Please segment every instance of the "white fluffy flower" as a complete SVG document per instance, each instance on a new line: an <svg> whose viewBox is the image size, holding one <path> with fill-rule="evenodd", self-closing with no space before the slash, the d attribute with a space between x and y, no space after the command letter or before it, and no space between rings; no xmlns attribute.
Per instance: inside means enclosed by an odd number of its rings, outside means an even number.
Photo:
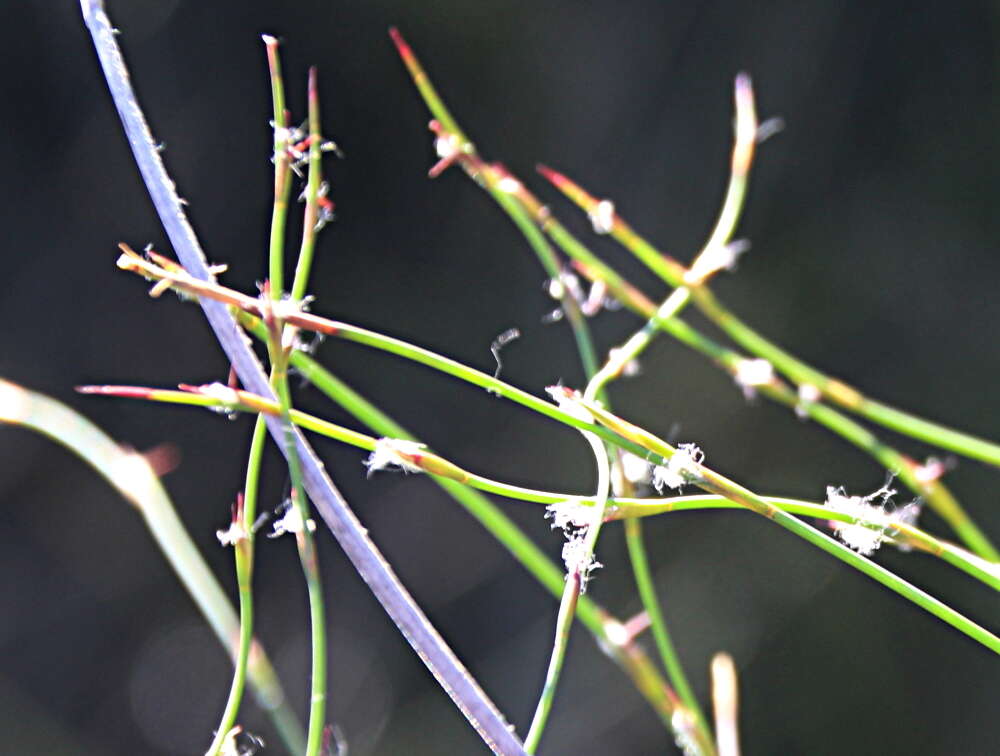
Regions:
<svg viewBox="0 0 1000 756"><path fill-rule="evenodd" d="M421 468L413 463L413 457L421 454L426 447L422 444L407 440L383 437L378 440L374 450L364 463L368 469L368 478L374 471L397 468L407 472L421 472Z"/></svg>
<svg viewBox="0 0 1000 756"><path fill-rule="evenodd" d="M563 411L577 419L589 423L593 423L594 419L592 415L580 402L580 393L560 385L546 387L546 391L559 407Z"/></svg>
<svg viewBox="0 0 1000 756"><path fill-rule="evenodd" d="M767 385L773 381L775 376L772 364L766 359L759 358L755 359L741 359L737 365L734 377L736 383L742 390L748 400L754 397L756 387Z"/></svg>
<svg viewBox="0 0 1000 756"><path fill-rule="evenodd" d="M245 540L248 536L245 529L240 522L232 522L227 530L220 529L215 532L222 546L227 546L234 545L240 541Z"/></svg>
<svg viewBox="0 0 1000 756"><path fill-rule="evenodd" d="M742 238L723 245L716 245L706 250L696 258L692 266L684 276L685 284L696 286L700 284L713 274L721 270L734 270L740 256L750 249L750 243Z"/></svg>
<svg viewBox="0 0 1000 756"><path fill-rule="evenodd" d="M547 506L545 517L552 520L552 529L562 529L566 539L561 553L567 572L567 576L579 573L581 594L585 592L593 570L604 566L595 559L593 552L588 550L586 543L586 535L598 511L595 507L585 505L575 499L570 499Z"/></svg>
<svg viewBox="0 0 1000 756"><path fill-rule="evenodd" d="M453 159L460 153L460 143L458 137L450 132L437 137L434 143L435 151L438 157L442 159Z"/></svg>
<svg viewBox="0 0 1000 756"><path fill-rule="evenodd" d="M703 452L694 444L680 444L674 454L665 465L654 466L652 474L652 482L657 491L662 493L664 487L672 489L677 489L699 477L699 466L704 458Z"/></svg>
<svg viewBox="0 0 1000 756"><path fill-rule="evenodd" d="M875 552L886 539L895 534L891 528L892 522L910 524L914 524L921 508L917 502L912 502L896 510L889 512L886 508L895 492L886 485L867 496L847 496L843 488L827 487L826 506L836 512L854 517L857 521L852 523L837 521L832 523L833 530L847 546L866 556Z"/></svg>
<svg viewBox="0 0 1000 756"><path fill-rule="evenodd" d="M604 566L596 560L593 553L588 550L585 537L586 531L585 529L569 537L562 549L562 557L567 570L567 575L578 573L580 581L580 594L585 593L592 571Z"/></svg>
<svg viewBox="0 0 1000 756"><path fill-rule="evenodd" d="M608 234L613 230L615 221L615 206L611 200L605 199L596 204L590 212L588 216L592 224L594 232L598 234Z"/></svg>
<svg viewBox="0 0 1000 756"><path fill-rule="evenodd" d="M652 467L647 460L630 452L624 452L622 455L622 470L626 479L633 484L648 484L651 480L651 475Z"/></svg>
<svg viewBox="0 0 1000 756"><path fill-rule="evenodd" d="M812 384L804 383L799 385L798 392L799 401L796 406L795 410L797 415L800 419L806 419L808 416L808 406L822 399L822 393L819 388Z"/></svg>
<svg viewBox="0 0 1000 756"><path fill-rule="evenodd" d="M310 532L314 532L316 528L315 522L311 519L307 519L304 521L299 511L298 507L293 504L289 504L283 516L278 520L273 523L273 531L268 537L276 538L287 533L297 534L302 532L307 529Z"/></svg>
<svg viewBox="0 0 1000 756"><path fill-rule="evenodd" d="M594 517L595 507L585 505L575 498L547 505L545 517L552 520L551 529L560 529L568 533L573 530L588 527Z"/></svg>

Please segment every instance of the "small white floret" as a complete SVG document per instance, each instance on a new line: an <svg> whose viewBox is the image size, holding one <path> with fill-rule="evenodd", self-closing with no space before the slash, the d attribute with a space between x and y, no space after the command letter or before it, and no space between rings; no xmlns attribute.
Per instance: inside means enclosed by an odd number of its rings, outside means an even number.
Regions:
<svg viewBox="0 0 1000 756"><path fill-rule="evenodd" d="M378 470L399 469L407 473L414 472L421 472L421 468L414 464L412 460L415 455L420 455L426 447L422 444L407 440L383 437L378 440L374 450L364 463L368 469L368 477Z"/></svg>
<svg viewBox="0 0 1000 756"><path fill-rule="evenodd" d="M597 508L582 504L578 499L570 499L546 506L545 518L552 520L551 529L560 529L568 533L576 529L588 527L592 521Z"/></svg>
<svg viewBox="0 0 1000 756"><path fill-rule="evenodd" d="M562 550L562 557L567 570L567 576L575 574L579 575L581 594L585 593L593 571L604 566L594 558L594 554L587 549L585 535L587 530L583 530L572 536L565 543Z"/></svg>
<svg viewBox="0 0 1000 756"><path fill-rule="evenodd" d="M458 137L450 133L446 133L436 138L434 143L436 155L442 159L455 159L458 155L460 150Z"/></svg>
<svg viewBox="0 0 1000 756"><path fill-rule="evenodd" d="M613 202L607 198L597 203L588 215L593 227L594 232L598 234L608 234L613 230L615 221L615 207Z"/></svg>
<svg viewBox="0 0 1000 756"><path fill-rule="evenodd" d="M239 542L248 538L247 534L241 523L237 522L232 522L227 530L220 529L216 531L216 535L223 547L234 545Z"/></svg>
<svg viewBox="0 0 1000 756"><path fill-rule="evenodd" d="M748 400L754 398L756 387L768 385L774 380L775 374L772 364L766 359L760 358L756 359L741 359L738 364L734 376L735 381L742 390Z"/></svg>
<svg viewBox="0 0 1000 756"><path fill-rule="evenodd" d="M822 393L819 388L812 384L804 383L799 385L798 392L799 401L795 408L796 415L803 420L808 417L808 406L822 399Z"/></svg>
<svg viewBox="0 0 1000 756"><path fill-rule="evenodd" d="M268 536L271 538L276 538L287 533L297 534L307 530L313 533L316 529L316 523L311 519L303 520L298 507L293 504L289 504L283 516L278 520L273 523L273 532Z"/></svg>
<svg viewBox="0 0 1000 756"><path fill-rule="evenodd" d="M652 477L652 482L657 491L661 493L664 488L677 489L700 477L700 464L704 458L703 452L694 444L681 444L665 465L658 465L653 468Z"/></svg>
<svg viewBox="0 0 1000 756"><path fill-rule="evenodd" d="M520 192L522 188L522 185L520 181L512 176L507 175L500 179L497 183L497 187L499 190L509 194L514 194Z"/></svg>
<svg viewBox="0 0 1000 756"><path fill-rule="evenodd" d="M622 470L626 479L633 484L647 484L651 482L652 465L645 459L630 452L624 452L622 455Z"/></svg>
<svg viewBox="0 0 1000 756"><path fill-rule="evenodd" d="M895 533L892 528L893 522L908 524L914 524L921 508L917 502L912 502L891 512L887 510L891 497L897 492L886 485L867 496L848 496L843 488L827 487L826 506L839 513L849 515L857 520L852 523L837 521L832 523L833 530L846 545L864 555L869 555L875 552L886 539L892 537Z"/></svg>
<svg viewBox="0 0 1000 756"><path fill-rule="evenodd" d="M684 707L678 706L671 717L671 727L673 731L676 745L685 756L691 756L702 753L703 749L698 742L696 734L696 726L694 718Z"/></svg>
<svg viewBox="0 0 1000 756"><path fill-rule="evenodd" d="M712 246L699 255L691 267L684 276L685 283L695 286L700 284L717 272L723 270L731 271L735 269L739 257L750 249L749 241L742 239L733 241L727 244Z"/></svg>
<svg viewBox="0 0 1000 756"><path fill-rule="evenodd" d="M560 385L546 387L546 391L558 405L561 410L579 420L589 423L593 423L594 419L592 415L580 402L580 397L579 393Z"/></svg>
<svg viewBox="0 0 1000 756"><path fill-rule="evenodd" d="M239 396L233 388L220 382L215 382L198 387L198 393L211 398L215 399L228 406L238 405L240 402Z"/></svg>

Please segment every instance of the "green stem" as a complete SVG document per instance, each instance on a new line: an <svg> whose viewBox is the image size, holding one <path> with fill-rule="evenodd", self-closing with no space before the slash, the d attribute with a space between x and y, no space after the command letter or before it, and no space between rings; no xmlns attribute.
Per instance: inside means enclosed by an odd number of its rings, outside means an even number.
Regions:
<svg viewBox="0 0 1000 756"><path fill-rule="evenodd" d="M585 589L590 570L594 568L593 555L602 524L610 488L610 471L607 451L599 438L592 433L582 432L594 452L598 473L598 479L595 510L582 538L582 548L566 558L567 576L558 611L554 643L542 691L524 745L526 753L532 754L536 751L547 722L564 662L571 627L580 594ZM576 538L581 536L574 535L568 537Z"/></svg>
<svg viewBox="0 0 1000 756"><path fill-rule="evenodd" d="M812 385L833 403L897 432L974 459L1000 466L1000 444L949 428L868 398L855 388L808 365L771 342L747 325L721 303L706 286L698 286L693 289L692 299L702 312L731 338L752 354L768 360L777 369L799 385ZM662 253L641 237L619 217L609 233L672 288L685 286L685 267ZM553 172L557 179L554 183L575 202L586 210L591 210L596 201L562 176ZM569 247L563 246L566 253L572 254Z"/></svg>
<svg viewBox="0 0 1000 756"><path fill-rule="evenodd" d="M302 239L290 296L295 301L301 300L305 295L314 254L319 218L318 204L322 177L322 141L316 67L311 67L309 71L308 86L309 132L309 169L306 189Z"/></svg>
<svg viewBox="0 0 1000 756"><path fill-rule="evenodd" d="M706 491L724 496L767 518L852 566L994 651L1000 654L1000 638L943 603L878 565L794 517L745 488L696 462L692 462L684 468L684 478ZM598 420L637 440L649 450L668 459L676 455L676 450L664 441L644 430L585 401L585 406Z"/></svg>
<svg viewBox="0 0 1000 756"><path fill-rule="evenodd" d="M703 739L711 743L711 731L677 654L658 598L641 531L641 520L637 518L628 518L624 522L627 547L641 601L650 622L651 629L658 652L666 670L668 678L687 709L695 719L695 724Z"/></svg>
<svg viewBox="0 0 1000 756"><path fill-rule="evenodd" d="M178 516L160 480L141 456L126 450L88 420L63 404L45 396L0 379L0 421L21 426L42 434L61 444L93 467L139 512L155 542L227 652L238 662L242 647L236 648L233 640L242 636L243 630L225 593L193 543L190 535ZM301 753L304 743L301 727L288 703L270 660L263 648L258 645L246 673L260 705L268 713L290 753Z"/></svg>
<svg viewBox="0 0 1000 756"><path fill-rule="evenodd" d="M594 426L501 381L425 350L360 328L310 315L290 316L286 319L291 323L380 348L437 368L480 386L492 388L495 392L511 398L554 419L578 428L589 430L626 450L643 455L643 446L636 438L646 441L653 435L617 418L610 426L613 431ZM876 570L876 566L862 558L861 563L869 565L873 577L980 641L991 647L993 636L967 620L935 600L920 592L908 593L899 584L915 591L910 585L886 572L895 582L889 580ZM816 544L854 565L855 554L805 525L806 531L799 531L797 519L793 525L781 518L780 523L797 533L808 532L817 536ZM200 295L222 296L252 312L259 312L258 304L243 301L242 296L218 286L203 284L197 289ZM587 409L596 416L598 408L587 405ZM254 321L244 320L250 327ZM610 413L603 413L605 420Z"/></svg>
<svg viewBox="0 0 1000 756"><path fill-rule="evenodd" d="M488 499L455 480L433 475L434 481L460 504L504 546L541 585L556 597L560 596L565 586L564 574L505 514ZM631 643L623 647L617 636L621 625L586 595L580 595L577 605L576 617L592 634L612 658L631 678L640 692L669 727L675 709L668 689L651 662L637 645ZM294 351L290 362L313 385L367 426L382 436L411 440L417 440L401 426L306 354Z"/></svg>
<svg viewBox="0 0 1000 756"><path fill-rule="evenodd" d="M817 422L867 453L887 469L898 475L904 484L927 502L949 525L964 543L978 555L991 561L1000 561L1000 554L983 531L978 527L953 496L944 484L936 480L923 480L917 474L918 465L911 459L880 440L871 431L837 410L819 402L804 400L780 380L774 381L754 388L769 398L791 408ZM733 351L716 343L677 318L663 318L656 315L651 321L686 345L708 357L732 374L736 374L740 364L745 358Z"/></svg>
<svg viewBox="0 0 1000 756"><path fill-rule="evenodd" d="M651 342L660 329L658 320L663 319L669 320L687 303L689 296L689 290L684 287L675 290L657 310L655 317L635 333L620 347L613 351L613 355L595 377L593 382L599 388L603 386L620 375L628 363L638 357Z"/></svg>
<svg viewBox="0 0 1000 756"><path fill-rule="evenodd" d="M288 205L291 187L289 145L289 127L278 47L278 40L266 34L263 38L266 46L272 92L274 140L273 152L274 172L274 190L269 247L269 280L272 299L281 299L284 286L284 247Z"/></svg>
<svg viewBox="0 0 1000 756"><path fill-rule="evenodd" d="M315 544L309 525L311 520L303 482L302 472L295 441L291 416L291 400L287 377L287 356L282 353L279 327L269 345L272 358L272 382L279 400L282 422L285 429L285 442L291 485L292 506L297 510L303 528L294 534L301 565L306 580L309 603L312 652L310 711L307 738L306 756L318 756L323 746L323 732L325 728L327 645L324 600Z"/></svg>
<svg viewBox="0 0 1000 756"><path fill-rule="evenodd" d="M422 98L433 115L441 124L445 130L455 135L460 141L461 145L460 149L471 148L471 144L444 104L419 61L408 44L396 28L393 27L388 31L404 64L407 68Z"/></svg>
<svg viewBox="0 0 1000 756"><path fill-rule="evenodd" d="M913 473L914 465L905 457L875 438L871 433L834 410L814 402L801 403L794 392L772 392L763 386L761 392L790 406L802 409L819 422L863 449L900 476L909 487L927 500L971 549L981 556L992 561L1000 561L1000 553L944 486L940 482L921 483ZM649 320L602 370L601 381L610 380L627 361L642 351L650 342L656 330L664 330L734 373L744 358L707 338L676 317L691 298L704 297L708 291L704 286L688 287L683 282L683 269L679 270L680 284L657 312L652 304L630 295L623 302ZM598 280L605 280L606 270L618 276L548 215L536 214L536 219L559 246ZM719 220L712 235L713 239L729 238L735 221L735 210L745 195L745 180L741 182L734 171ZM669 266L664 257L636 235L622 220L616 217L611 231L633 245L633 251L639 251L655 264ZM547 168L541 168L542 173L576 202L586 209L591 209L598 202L563 176ZM845 396L843 385L826 383L826 390ZM810 372L808 385L813 385L822 376ZM715 242L710 241L698 256L708 253ZM882 412L894 410L878 405Z"/></svg>
<svg viewBox="0 0 1000 756"><path fill-rule="evenodd" d="M251 647L254 621L252 583L255 535L253 525L256 519L256 507L259 486L260 468L267 430L263 415L256 418L248 459L246 480L242 502L242 506L238 506L234 522L243 529L246 539L238 539L233 543L240 607L240 638L233 679L228 698L215 738L205 756L217 756L227 735L235 725L242 699Z"/></svg>
<svg viewBox="0 0 1000 756"><path fill-rule="evenodd" d="M628 451L642 455L644 451L640 446L598 425L591 424L562 410L553 404L480 371L426 349L407 342L347 323L309 315L298 317L289 316L286 321L307 330L312 330L334 337L384 351L421 364L500 395L552 419L577 429L587 430ZM236 313L239 320L250 332L261 333L259 322L256 318L243 311Z"/></svg>
<svg viewBox="0 0 1000 756"><path fill-rule="evenodd" d="M486 492L520 500L543 504L553 504L571 499L593 506L596 498L562 492L550 492L503 483L472 473L429 451L422 451L409 462L427 472ZM280 414L280 406L241 391L238 399L230 402L211 394L111 386L84 388L85 392L137 397L158 401L205 407L221 407L229 410ZM902 544L938 555L997 588L997 565L917 529L891 522L892 530L899 531ZM621 519L650 516L665 512L692 509L726 507L715 497L672 497L666 499L617 497L610 500L606 519ZM296 425L338 441L372 452L377 447L378 439L292 409L289 416ZM339 402L355 400L337 399L337 392L350 391L305 355L299 353L291 359L302 374ZM789 513L854 523L859 519L829 510L823 506L795 500L768 497L767 501ZM631 425L636 432L631 435L644 440L655 437ZM647 448L633 441L622 440L622 444L643 450ZM375 408L368 406L356 411L364 413L376 412ZM376 420L374 415L364 421ZM405 433L401 438L413 438Z"/></svg>
<svg viewBox="0 0 1000 756"><path fill-rule="evenodd" d="M311 659L311 688L306 756L318 756L323 746L326 706L327 644L324 602L316 548L310 528L311 521L291 416L291 398L287 376L288 354L284 342L286 331L284 324L271 311L267 342L271 365L270 381L279 402L286 456L291 483L291 505L297 511L301 529L294 533L298 555L306 582L310 615ZM269 260L270 292L273 301L281 300L283 291L285 228L291 184L289 133L284 99L284 92L276 45L268 44L275 115L275 192ZM308 83L310 158L303 235L293 283L292 300L301 300L306 288L315 245L317 209L320 179L320 134L318 94L315 68L310 68Z"/></svg>
<svg viewBox="0 0 1000 756"><path fill-rule="evenodd" d="M498 168L487 165L479 158L475 148L443 102L416 56L396 28L390 28L390 35L426 106L437 122L436 130L441 138L452 140L456 143L457 154L468 174L482 185L515 224L535 253L550 279L560 281L561 273L556 255L530 217L508 191L502 188ZM579 305L565 288L560 298L564 313L571 327L588 381L598 368L598 361L588 329Z"/></svg>

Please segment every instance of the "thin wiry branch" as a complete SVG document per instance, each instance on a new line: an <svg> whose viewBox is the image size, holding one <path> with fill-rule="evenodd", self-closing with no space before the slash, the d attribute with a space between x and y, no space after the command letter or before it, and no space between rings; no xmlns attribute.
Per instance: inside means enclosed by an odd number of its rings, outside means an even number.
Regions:
<svg viewBox="0 0 1000 756"><path fill-rule="evenodd" d="M306 490L326 524L401 632L488 746L497 754L525 754L516 736L508 729L504 718L426 618L371 540L325 471L314 451L297 429L292 429L301 463ZM101 0L80 0L84 16L138 167L178 259L192 275L205 280L214 280L204 254L159 155L144 116L134 94L116 36ZM200 303L218 340L245 388L257 394L274 399L264 370L249 346L248 340L223 304L205 299ZM283 451L284 426L280 417L268 417L268 429Z"/></svg>

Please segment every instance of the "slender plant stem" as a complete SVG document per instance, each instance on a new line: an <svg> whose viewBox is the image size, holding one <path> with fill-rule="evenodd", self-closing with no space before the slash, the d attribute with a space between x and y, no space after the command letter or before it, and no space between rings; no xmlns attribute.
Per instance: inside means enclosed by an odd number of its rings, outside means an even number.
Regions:
<svg viewBox="0 0 1000 756"><path fill-rule="evenodd" d="M236 720L241 702L246 678L246 670L252 644L253 622L252 565L252 548L246 539L234 543L240 614L240 625L239 646L232 683L224 712L212 743L205 756L217 756Z"/></svg>
<svg viewBox="0 0 1000 756"><path fill-rule="evenodd" d="M524 742L526 752L531 754L536 751L547 722L554 698L565 657L570 632L580 593L584 590L591 570L598 566L594 561L594 551L603 521L604 511L610 491L610 470L607 451L599 437L587 432L581 432L592 448L597 466L598 478L595 508L584 534L570 537L581 539L576 543L570 542L563 552L568 572L558 611L554 644L540 697L527 735Z"/></svg>
<svg viewBox="0 0 1000 756"><path fill-rule="evenodd" d="M382 556L325 471L300 432L293 431L303 470L304 486L331 532L398 628L486 744L498 755L524 754L520 741L507 729L504 718L420 610ZM198 280L209 281L213 276L163 163L132 88L113 27L99 0L80 0L84 16L136 161L160 218L183 266ZM200 303L219 341L243 385L252 392L273 399L266 374L226 305L204 300ZM281 443L285 428L278 418L267 417L268 430Z"/></svg>
<svg viewBox="0 0 1000 756"><path fill-rule="evenodd" d="M985 560L956 545L939 539L915 527L902 522L870 523L862 518L830 509L826 506L796 499L764 496L766 502L785 512L824 520L866 525L891 531L893 541L902 546L919 550L941 558L995 589L1000 591L1000 565ZM467 471L433 452L421 450L419 454L409 454L406 462L434 476L453 493L448 481L510 498L541 504L555 504L571 500L585 506L595 506L598 500L592 496L532 489L496 481ZM615 520L648 517L670 512L709 509L746 508L739 500L720 494L655 498L609 497L605 520ZM130 387L81 387L84 392L139 398L195 406L277 415L281 412L278 404L239 391L240 400L228 402L214 396L174 391ZM311 416L293 409L290 416L296 425L329 438L370 451L375 449L379 441L372 437ZM309 369L305 360L299 364ZM406 434L399 438L413 438Z"/></svg>
<svg viewBox="0 0 1000 756"><path fill-rule="evenodd" d="M801 416L808 417L867 453L887 469L898 475L904 484L927 502L949 525L966 545L980 556L991 561L1000 561L1000 553L940 480L920 474L922 467L915 461L887 444L850 417L834 408L817 401L804 399L779 379L775 378L768 382L748 388L793 409ZM734 351L717 344L677 318L664 318L654 315L650 322L669 333L678 340L712 360L736 378L746 359Z"/></svg>
<svg viewBox="0 0 1000 756"><path fill-rule="evenodd" d="M546 213L520 182L498 164L489 165L482 161L440 98L411 49L394 29L392 35L402 57L431 113L439 119L437 123L450 125L451 133L444 131L445 125L436 128L440 139L449 139L462 145L456 157L469 176L486 189L524 235L553 282L561 289L562 308L573 329L588 381L588 396L599 398L607 408L611 406L603 388L606 383L620 374L628 359L618 357L627 350L619 350L598 371L594 348L584 323L581 308L566 286L552 250L532 221L532 212L540 216ZM723 211L709 244L724 244L736 222L744 193L749 158L745 153L752 150L756 128L751 96L749 111L750 129L744 123L740 131L743 160L738 171L734 165L734 173L741 180L732 182ZM565 643L560 647L560 632L568 633L569 625L565 618L565 604L570 593L566 592L560 608L556 644L545 689L531 731L537 740L546 715L545 694L552 694L561 664L557 655L565 652ZM635 521L626 531L630 560L643 560L633 568L638 579L650 576L642 543L641 524ZM681 678L686 695L681 695L697 720L703 741L711 744L712 740L707 723L674 656L670 671ZM659 638L669 638L655 595L650 591L644 591L643 600L654 595L654 603L647 606L649 616ZM610 288L611 292L628 290L628 283L619 277ZM685 292L680 292L669 301L683 307ZM739 111L746 121L747 107ZM557 223L553 223L557 233L562 230ZM750 148L745 146L748 131ZM528 744L533 741L529 733ZM649 337L652 333L639 335Z"/></svg>
<svg viewBox="0 0 1000 756"><path fill-rule="evenodd" d="M88 420L60 402L0 378L0 422L21 426L42 434L61 444L93 467L137 510L164 556L229 655L238 660L242 650L233 641L241 635L242 628L225 593L197 549L177 515L169 498L159 479L143 456L125 449ZM246 675L260 705L269 715L285 745L293 753L301 753L305 741L302 729L288 703L265 649L258 644Z"/></svg>
<svg viewBox="0 0 1000 756"><path fill-rule="evenodd" d="M974 459L1000 466L1000 444L949 428L868 398L856 389L806 364L757 333L723 305L706 286L696 286L692 292L692 300L706 316L736 342L753 354L768 361L797 384L812 386L831 402L895 431ZM685 286L685 267L662 253L641 237L616 214L609 233L671 287ZM592 212L600 202L564 176L548 170L545 175L568 197L588 212Z"/></svg>
<svg viewBox="0 0 1000 756"><path fill-rule="evenodd" d="M265 313L265 324L268 328L267 343L271 366L270 382L278 398L286 459L291 482L291 505L297 513L298 528L292 529L300 562L306 582L310 616L311 660L311 688L306 756L318 756L322 748L326 720L327 634L323 593L316 548L312 532L309 505L305 495L302 469L295 441L294 426L290 416L292 402L287 373L289 347L284 342L294 338L273 310ZM284 89L275 41L266 37L275 111L275 191L269 261L270 274L279 276L277 282L270 280L267 291L275 301L281 299L287 210L291 187L290 155L292 145L288 140L288 118L279 121L279 110L284 113ZM302 242L293 285L292 301L299 300L306 287L315 243L318 190L320 178L319 125L319 109L315 67L309 71L308 91L310 138L310 164Z"/></svg>
<svg viewBox="0 0 1000 756"><path fill-rule="evenodd" d="M534 251L550 279L561 289L560 301L562 309L571 328L584 371L585 376L588 380L598 371L598 359L589 330L579 304L566 286L561 284L561 272L554 252L530 217L510 195L497 186L495 182L488 182L484 185L488 192L512 220ZM491 175L487 172L482 172L484 178ZM602 393L602 399L606 400Z"/></svg>
<svg viewBox="0 0 1000 756"><path fill-rule="evenodd" d="M560 409L555 405L482 372L418 346L344 322L327 319L299 310L287 309L282 315L286 324L382 350L430 367L510 399L535 411L573 427L587 430L634 453L645 453L638 445L619 437L601 426L588 423ZM183 270L168 270L140 257L125 245L121 245L125 251L118 262L120 268L162 281L170 281L172 286L202 300L209 299L235 308L237 317L248 329L253 330L264 315L265 308L261 300L222 286L192 277ZM254 392L264 397L271 392Z"/></svg>
<svg viewBox="0 0 1000 756"><path fill-rule="evenodd" d="M878 565L803 522L788 514L742 486L707 468L695 460L688 460L682 471L685 480L709 492L724 496L769 519L859 570L999 654L1000 650L1000 638L943 603ZM619 433L633 439L654 453L669 459L677 453L674 448L661 439L589 402L581 400L586 409L601 423L613 428Z"/></svg>
<svg viewBox="0 0 1000 756"><path fill-rule="evenodd" d="M307 184L305 192L305 207L303 225L302 240L296 266L291 293L292 301L300 301L305 295L313 259L319 223L318 203L322 181L322 139L316 67L311 67L309 71L308 85L309 137L309 166Z"/></svg>
<svg viewBox="0 0 1000 756"><path fill-rule="evenodd" d="M866 451L889 469L897 473L914 492L922 496L949 524L964 542L979 555L994 562L1000 560L1000 553L940 481L921 481L915 473L918 465L879 440L869 431L835 410L815 401L802 402L797 394L776 380L759 388L764 395L795 408ZM712 359L736 377L746 358L704 336L676 316L695 293L706 289L681 284L658 310L650 301L628 294L623 302L638 314L649 319L645 326L635 334L625 348L616 352L616 365L605 365L609 379L614 370L624 366L630 353L637 354L648 345L657 329L666 331L682 342ZM564 250L580 263L585 274L597 280L603 280L605 264L594 265L596 257L588 251L581 256L582 245L564 230L558 235L550 233L554 223L549 216L539 216L535 219L548 231ZM566 179L549 168L541 171L570 196L586 206L598 202L587 195L581 200L575 192L582 192ZM727 195L727 206L733 193L733 180ZM724 210L720 215L720 221L729 214ZM703 255L714 247L706 245ZM635 235L626 226L628 234Z"/></svg>
<svg viewBox="0 0 1000 756"><path fill-rule="evenodd" d="M252 584L256 514L261 464L267 429L263 416L258 415L255 421L248 459L246 479L243 495L234 512L233 524L238 531L233 540L235 564L240 605L240 644L229 695L218 729L206 756L217 756L228 734L235 725L241 703L250 651L254 621Z"/></svg>
<svg viewBox="0 0 1000 756"><path fill-rule="evenodd" d="M642 538L626 538L626 545L630 552L637 585L645 611L650 615L650 624L656 646L667 672L668 678L689 711L696 717L703 718L700 707L681 664L672 641L665 621L655 621L653 614L663 616ZM640 518L629 518L624 521L626 535L641 524ZM702 721L697 724L703 731L709 732L707 724Z"/></svg>
<svg viewBox="0 0 1000 756"><path fill-rule="evenodd" d="M274 353L281 349L280 343L272 354L272 360L274 383L279 399L282 421L286 428L286 455L291 481L291 494L292 506L297 510L302 527L294 533L298 553L307 585L310 612L311 652L312 657L310 710L306 756L318 756L323 746L323 733L325 725L326 697L327 639L324 602L317 553L311 530L310 511L306 500L302 471L295 443L293 425L290 415L290 395L287 377L286 356Z"/></svg>
<svg viewBox="0 0 1000 756"><path fill-rule="evenodd" d="M528 215L502 183L504 171L496 166L488 166L479 157L474 145L463 132L438 94L418 59L397 29L391 28L390 35L421 96L434 118L431 127L438 136L439 143L448 146L453 151L444 155L441 163L430 171L436 177L450 162L459 161L471 178L480 183L514 223L536 255L550 279L561 289L560 300L563 312L572 329L588 381L598 368L598 361L582 311L568 288L562 285L560 265L554 251Z"/></svg>
<svg viewBox="0 0 1000 756"><path fill-rule="evenodd" d="M554 253L524 207L522 196L527 190L502 167L483 162L438 95L415 55L396 30L392 30L392 37L429 110L437 118L439 139L451 140L459 144L458 159L468 175L484 188L505 212L525 237L560 294L562 309L573 330L591 395L600 399L607 408L610 403L604 389L605 383L621 372L622 366L614 356L598 371L595 350L579 304L563 281L563 276ZM579 591L571 591L568 584L561 602L557 620L556 641L545 684L526 743L529 752L535 747L544 727L559 674L570 628L567 612L571 611ZM626 530L630 558L637 578L649 575L642 538L641 524L636 520ZM677 663L668 669L675 675L680 675L686 695L681 695L697 721L701 738L711 752L712 738L706 721ZM646 590L642 597L659 638L669 638L664 621L654 594ZM627 289L627 283L619 279L612 291ZM654 604L645 603L651 594L654 598ZM598 518L603 520L603 507ZM635 564L635 560L642 560L642 564Z"/></svg>
<svg viewBox="0 0 1000 756"><path fill-rule="evenodd" d="M392 27L389 31L390 36L404 64L407 68L422 98L435 118L439 121L446 131L456 135L465 149L470 149L471 143L449 112L417 58L408 44L396 28Z"/></svg>
<svg viewBox="0 0 1000 756"><path fill-rule="evenodd" d="M273 101L273 132L274 193L269 246L269 281L273 298L280 299L284 288L284 248L288 206L291 188L290 172L290 132L288 111L286 107L283 81L277 39L265 34L263 38L266 46Z"/></svg>
<svg viewBox="0 0 1000 756"><path fill-rule="evenodd" d="M622 641L623 626L585 594L579 596L576 617L592 634L600 645L633 681L637 688L667 725L671 725L676 707L672 693L641 648L630 640ZM558 598L565 587L565 575L500 509L484 496L451 478L434 474L433 480L489 531L551 594ZM374 431L384 436L413 441L417 440L401 426L309 356L301 352L293 352L291 362L304 378Z"/></svg>
<svg viewBox="0 0 1000 756"><path fill-rule="evenodd" d="M243 525L246 540L237 540L234 545L240 599L241 645L230 693L220 726L207 756L217 756L227 734L235 723L242 697L243 683L253 623L252 580L252 567L257 496L266 429L263 416L258 416L254 426L247 468ZM271 263L275 263L270 274L283 273L281 259L275 260L275 251L284 249L284 229L289 185L287 129L283 79L281 74L276 40L265 36L275 113L275 155L284 155L284 161L275 160L275 204L272 212ZM309 71L308 91L310 136L309 169L303 239L297 264L291 297L294 301L303 298L315 246L318 196L321 177L318 97L315 67ZM285 200L285 210L278 212L282 193ZM322 737L323 714L317 719ZM310 741L315 727L310 724ZM314 592L310 584L309 593L311 600ZM272 384L276 378L273 371L271 378ZM311 617L317 611L311 608ZM324 647L320 656L326 656ZM325 676L325 663L321 674ZM316 747L310 742L308 749ZM308 575L317 580L318 575Z"/></svg>

